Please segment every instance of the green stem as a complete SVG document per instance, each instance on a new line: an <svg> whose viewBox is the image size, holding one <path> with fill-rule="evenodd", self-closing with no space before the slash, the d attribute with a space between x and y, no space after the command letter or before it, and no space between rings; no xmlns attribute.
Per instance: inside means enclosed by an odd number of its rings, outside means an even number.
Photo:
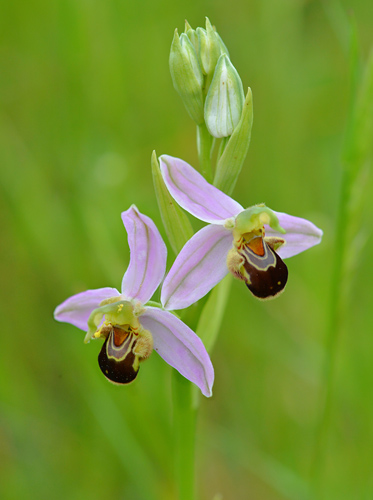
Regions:
<svg viewBox="0 0 373 500"><path fill-rule="evenodd" d="M217 164L220 159L222 155L224 152L226 146L228 142L230 137L225 137L223 138L222 138L220 143L217 158Z"/></svg>
<svg viewBox="0 0 373 500"><path fill-rule="evenodd" d="M196 411L193 407L192 390L192 384L175 370L173 370L173 382L172 386L173 390L174 428L174 449L176 478L178 490L178 500L195 500L195 442L196 420Z"/></svg>
<svg viewBox="0 0 373 500"><path fill-rule="evenodd" d="M201 173L205 177L207 181L211 183L213 178L212 172L211 159L211 154L213 142L213 137L209 133L205 124L197 125L197 146L200 168Z"/></svg>

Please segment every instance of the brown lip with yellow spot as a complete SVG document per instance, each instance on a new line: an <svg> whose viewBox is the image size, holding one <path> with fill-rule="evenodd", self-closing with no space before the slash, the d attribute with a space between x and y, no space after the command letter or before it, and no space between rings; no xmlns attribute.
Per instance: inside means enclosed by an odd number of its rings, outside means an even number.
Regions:
<svg viewBox="0 0 373 500"><path fill-rule="evenodd" d="M270 299L275 297L282 292L287 282L288 276L288 272L287 267L282 260L266 241L261 237L254 237L239 249L239 254L244 258L243 271L243 276L247 286L254 296L260 299Z"/></svg>
<svg viewBox="0 0 373 500"><path fill-rule="evenodd" d="M108 380L116 384L127 384L133 381L137 376L139 369L139 361L138 356L134 353L138 339L138 335L134 333L131 329L125 330L117 326L112 326L99 354L98 359L100 369Z"/></svg>
<svg viewBox="0 0 373 500"><path fill-rule="evenodd" d="M272 237L266 238L264 228L260 228L260 230L242 235L239 240L235 242L227 257L227 266L230 272L237 278L245 282L245 283L254 296L262 300L274 298L283 291L288 279L288 272L287 267L275 251L282 246L285 242L282 238Z"/></svg>

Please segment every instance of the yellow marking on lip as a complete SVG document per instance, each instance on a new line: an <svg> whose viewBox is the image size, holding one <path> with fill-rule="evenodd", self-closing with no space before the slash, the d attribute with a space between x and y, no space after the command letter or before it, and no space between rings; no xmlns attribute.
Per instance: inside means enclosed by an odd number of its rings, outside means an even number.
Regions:
<svg viewBox="0 0 373 500"><path fill-rule="evenodd" d="M114 344L116 347L120 347L129 335L129 332L126 331L120 328L114 327Z"/></svg>
<svg viewBox="0 0 373 500"><path fill-rule="evenodd" d="M260 256L264 256L265 252L264 246L263 243L263 239L260 237L254 237L247 243L246 244L256 255Z"/></svg>

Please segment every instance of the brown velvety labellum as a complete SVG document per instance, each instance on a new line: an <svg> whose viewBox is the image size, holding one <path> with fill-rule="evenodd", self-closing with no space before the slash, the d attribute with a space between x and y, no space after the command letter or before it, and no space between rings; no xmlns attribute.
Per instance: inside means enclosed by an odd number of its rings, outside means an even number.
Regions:
<svg viewBox="0 0 373 500"><path fill-rule="evenodd" d="M131 332L127 332L120 328L112 326L112 330L106 339L99 354L98 359L100 369L108 380L116 384L127 384L133 381L137 376L139 369L139 364L137 356L133 352L137 342L137 336Z"/></svg>
<svg viewBox="0 0 373 500"><path fill-rule="evenodd" d="M253 295L260 299L268 299L276 296L283 291L288 279L288 272L287 267L277 253L272 249L262 239L262 245L257 241L251 241L240 251L241 255L245 258L244 269L244 274L246 277L246 284ZM262 238L253 238L257 240Z"/></svg>

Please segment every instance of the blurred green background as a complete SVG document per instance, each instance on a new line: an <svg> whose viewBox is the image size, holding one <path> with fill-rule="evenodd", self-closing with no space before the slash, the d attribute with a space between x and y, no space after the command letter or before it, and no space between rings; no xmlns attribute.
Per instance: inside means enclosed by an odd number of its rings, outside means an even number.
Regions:
<svg viewBox="0 0 373 500"><path fill-rule="evenodd" d="M368 54L372 30L371 3L367 0L320 1L304 0L206 0L183 3L169 1L87 0L34 0L30 2L2 2L0 16L0 210L1 232L0 259L2 326L0 357L0 498L5 499L44 498L174 500L170 368L155 354L143 365L137 381L126 389L109 385L97 367L98 343L83 344L84 333L69 325L53 322L53 308L67 297L84 289L119 285L130 256L120 215L132 203L154 219L164 236L152 186L150 152L174 154L196 165L195 129L173 87L168 68L168 53L175 27L182 31L185 17L193 27L203 26L207 14L227 45L245 86L253 89L255 115L251 147L233 197L246 206L263 201L276 210L308 218L325 230L323 244L287 261L290 275L286 293L273 302L257 302L240 282L234 282L224 321L212 358L216 372L213 398L202 400L197 437L197 477L200 500L224 499L297 500L307 499L320 414L320 395L334 247L333 243L341 174L340 161L350 93L347 13L353 11L364 59ZM324 499L373 499L373 383L371 298L372 256L369 241L348 278L350 292L337 349L335 379L329 429L323 447L321 482ZM373 199L369 197L363 209L372 214ZM370 238L369 226L361 236Z"/></svg>

